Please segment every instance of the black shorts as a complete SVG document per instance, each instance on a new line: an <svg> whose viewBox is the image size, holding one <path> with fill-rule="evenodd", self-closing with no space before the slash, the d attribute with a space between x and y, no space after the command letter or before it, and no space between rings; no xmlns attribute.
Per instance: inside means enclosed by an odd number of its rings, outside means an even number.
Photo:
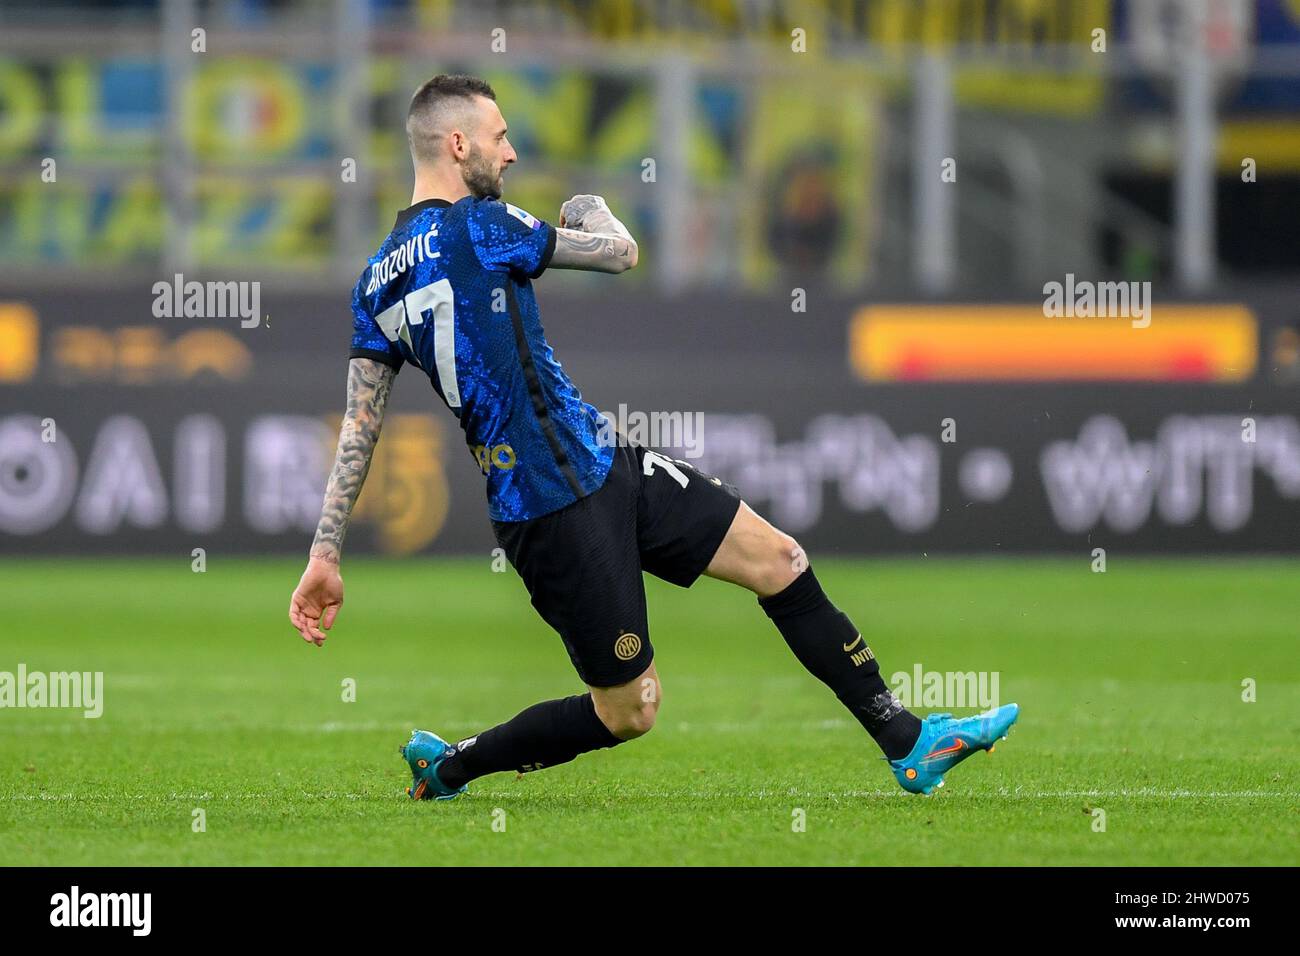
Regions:
<svg viewBox="0 0 1300 956"><path fill-rule="evenodd" d="M526 586L537 611L560 635L580 678L590 686L605 687L626 683L641 674L652 661L642 570L682 587L689 587L707 568L740 508L739 492L683 462L640 447L619 444L604 484L595 492L551 514L519 522L492 522L495 537Z"/></svg>

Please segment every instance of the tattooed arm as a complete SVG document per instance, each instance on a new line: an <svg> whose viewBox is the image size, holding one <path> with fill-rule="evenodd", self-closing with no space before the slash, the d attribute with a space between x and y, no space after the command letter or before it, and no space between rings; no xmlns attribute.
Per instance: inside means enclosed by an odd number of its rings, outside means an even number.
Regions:
<svg viewBox="0 0 1300 956"><path fill-rule="evenodd" d="M632 268L637 264L639 252L635 241L625 226L611 213L602 197L589 195L576 195L562 205L554 253L549 263L550 267L612 273L620 273Z"/></svg>
<svg viewBox="0 0 1300 956"><path fill-rule="evenodd" d="M307 567L292 597L289 612L290 621L306 641L321 646L343 603L343 585L338 569L349 518L366 477L379 435L395 372L393 368L370 359L354 358L349 363L347 406L341 426L335 462L327 484L320 519Z"/></svg>
<svg viewBox="0 0 1300 956"><path fill-rule="evenodd" d="M341 426L335 461L325 492L320 521L311 550L311 558L338 565L348 521L369 469L372 455L378 440L395 373L393 368L371 359L355 358L349 362L347 390L347 407Z"/></svg>

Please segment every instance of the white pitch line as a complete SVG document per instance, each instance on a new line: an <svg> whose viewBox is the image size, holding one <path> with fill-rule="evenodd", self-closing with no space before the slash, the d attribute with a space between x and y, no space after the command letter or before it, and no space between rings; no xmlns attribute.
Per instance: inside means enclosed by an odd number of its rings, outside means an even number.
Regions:
<svg viewBox="0 0 1300 956"><path fill-rule="evenodd" d="M999 792L997 796L1028 796L1038 798L1117 797L1147 797L1213 799L1242 798L1289 798L1300 800L1300 793L1284 791L1198 791L1183 789L1162 790L1155 788L1141 788L1137 789L1105 790L1054 791L1040 791L1020 793L1006 792Z"/></svg>
<svg viewBox="0 0 1300 956"><path fill-rule="evenodd" d="M1220 791L1162 790L1144 788L1140 790L1000 791L992 793L953 790L935 795L941 799L949 799L954 796L984 798L990 797L1024 799L1128 798L1251 799L1300 799L1300 793L1284 791ZM811 799L906 798L914 796L901 790L801 791L715 791L683 789L674 791L640 790L630 791L620 784L610 786L610 797L641 799L692 798L699 800L737 798L767 800ZM157 794L97 794L80 791L74 793L52 794L14 794L0 797L0 801L62 801L117 802L123 800L158 800ZM220 794L211 792L179 794L169 793L166 799L177 800L248 798L281 798L286 791L230 791ZM477 796L509 797L523 795L538 796L538 791L482 789ZM354 792L331 792L327 794L301 794L314 799L327 798L363 799L375 796ZM581 796L601 796L596 791ZM402 789L394 785L394 793Z"/></svg>

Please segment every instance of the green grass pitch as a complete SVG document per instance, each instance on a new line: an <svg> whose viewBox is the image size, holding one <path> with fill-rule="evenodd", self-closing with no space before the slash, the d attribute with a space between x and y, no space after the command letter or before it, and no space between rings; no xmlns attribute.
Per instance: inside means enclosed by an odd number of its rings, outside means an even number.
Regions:
<svg viewBox="0 0 1300 956"><path fill-rule="evenodd" d="M188 560L0 561L4 598L0 671L104 671L104 715L95 721L70 710L0 709L0 865L38 865L937 864L1230 865L1299 863L1300 564L1284 560L1154 561L1111 556L1108 573L1091 573L1088 559L817 561L827 593L864 631L887 676L920 663L928 670L997 671L1001 700L1021 703L1021 722L995 754L977 754L949 774L946 787L929 799L901 793L869 739L825 688L804 673L749 594L709 580L686 592L647 578L653 639L665 694L656 729L639 740L539 773L484 777L456 802L413 803L403 795L410 776L396 750L415 726L455 739L504 720L534 701L582 691L557 637L536 617L516 576L481 561L345 560L347 603L324 650L305 645L285 620L288 598L302 568L298 559L226 560L211 554L206 573L192 573ZM1241 700L1245 678L1257 681L1257 702ZM356 680L356 702L342 700L346 678ZM206 831L193 831L195 809L206 814Z"/></svg>

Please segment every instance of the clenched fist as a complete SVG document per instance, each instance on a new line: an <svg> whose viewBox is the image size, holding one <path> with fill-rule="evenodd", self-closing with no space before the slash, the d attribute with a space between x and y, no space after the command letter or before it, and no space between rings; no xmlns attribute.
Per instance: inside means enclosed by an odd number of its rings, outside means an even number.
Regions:
<svg viewBox="0 0 1300 956"><path fill-rule="evenodd" d="M560 210L560 227L590 232L597 222L608 223L608 217L612 216L603 197L594 195L575 195L569 200L563 203Z"/></svg>

